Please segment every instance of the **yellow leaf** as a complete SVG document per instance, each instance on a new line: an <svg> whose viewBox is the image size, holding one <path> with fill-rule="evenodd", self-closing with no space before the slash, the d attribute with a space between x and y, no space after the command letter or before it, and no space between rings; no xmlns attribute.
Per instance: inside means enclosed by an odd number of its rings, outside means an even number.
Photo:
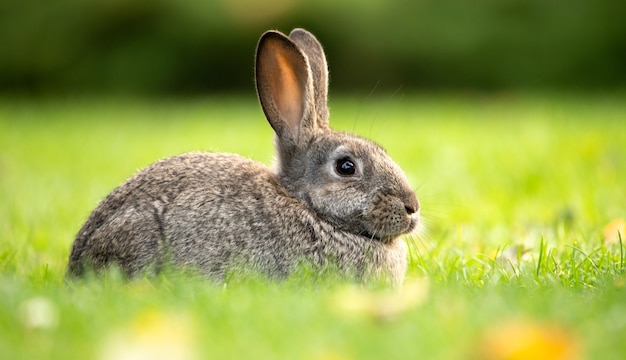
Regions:
<svg viewBox="0 0 626 360"><path fill-rule="evenodd" d="M425 301L427 297L429 286L428 282L424 279L417 279L408 282L399 290L391 292L377 292L354 286L348 286L343 288L336 292L332 298L332 305L335 311L341 315L350 316L361 316L370 317L376 320L390 320L395 318L409 310L417 307Z"/></svg>
<svg viewBox="0 0 626 360"><path fill-rule="evenodd" d="M581 358L578 342L574 336L561 327L553 324L546 324L525 320L509 320L489 328L484 335L481 345L481 358L488 360L574 360Z"/></svg>
<svg viewBox="0 0 626 360"><path fill-rule="evenodd" d="M141 313L134 318L125 326L114 331L104 344L99 359L106 360L192 360L197 359L193 350L193 333L189 319L179 314L168 314L153 310Z"/></svg>
<svg viewBox="0 0 626 360"><path fill-rule="evenodd" d="M620 235L622 240L626 244L626 221L623 219L615 219L605 226L604 230L604 234L605 244L609 245L611 244L615 244L619 242Z"/></svg>

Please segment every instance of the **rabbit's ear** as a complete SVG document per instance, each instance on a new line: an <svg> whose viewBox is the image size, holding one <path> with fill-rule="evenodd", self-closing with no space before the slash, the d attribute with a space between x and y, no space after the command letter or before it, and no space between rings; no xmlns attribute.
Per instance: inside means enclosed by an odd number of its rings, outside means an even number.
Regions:
<svg viewBox="0 0 626 360"><path fill-rule="evenodd" d="M267 119L277 135L280 143L296 145L301 141L304 134L308 134L316 125L314 121L313 89L311 79L311 73L306 56L299 49L297 45L282 33L275 31L268 31L262 35L257 46L256 61L256 83L259 99Z"/></svg>
<svg viewBox="0 0 626 360"><path fill-rule="evenodd" d="M304 29L296 28L291 32L289 36L298 46L308 59L309 65L311 69L314 91L315 107L317 114L317 125L320 127L328 127L329 112L327 104L328 96L328 68L325 54L321 45L314 35Z"/></svg>

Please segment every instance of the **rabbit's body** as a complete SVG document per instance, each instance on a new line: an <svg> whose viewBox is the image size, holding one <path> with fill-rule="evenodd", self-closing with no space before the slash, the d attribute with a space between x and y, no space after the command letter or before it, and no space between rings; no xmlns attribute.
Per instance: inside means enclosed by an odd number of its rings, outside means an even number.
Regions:
<svg viewBox="0 0 626 360"><path fill-rule="evenodd" d="M86 266L98 270L114 262L130 276L143 271L157 271L168 265L197 269L211 278L221 282L230 271L267 275L271 278L285 278L302 264L321 270L333 266L341 275L361 280L380 278L397 285L402 283L406 269L406 244L398 237L413 230L417 226L419 204L402 171L378 145L353 135L333 131L328 126L326 62L321 46L310 33L297 28L289 37L277 32L268 32L261 38L257 51L257 86L264 113L276 133L277 163L274 170L237 155L213 153L189 153L156 162L135 175L105 198L80 230L74 243L68 265L68 274L81 275Z"/></svg>
<svg viewBox="0 0 626 360"><path fill-rule="evenodd" d="M213 279L221 282L232 266L254 273L281 278L286 277L302 264L316 267L337 266L337 270L353 276L401 278L406 270L404 242L400 239L385 243L351 233L337 230L333 225L317 217L303 201L293 198L279 185L276 176L266 167L237 155L208 153L190 153L157 162L139 173L113 192L92 215L78 235L70 261L70 272L80 274L83 270L80 258L88 257L97 268L112 262L119 264L126 273L131 274L148 269L157 270L171 261L174 265L198 269Z"/></svg>

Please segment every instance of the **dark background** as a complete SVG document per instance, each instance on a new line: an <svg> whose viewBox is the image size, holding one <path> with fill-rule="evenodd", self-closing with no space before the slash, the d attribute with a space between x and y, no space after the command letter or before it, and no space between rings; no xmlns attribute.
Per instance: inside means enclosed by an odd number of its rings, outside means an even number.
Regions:
<svg viewBox="0 0 626 360"><path fill-rule="evenodd" d="M250 91L253 85L253 59L257 39L266 29L278 29L287 33L294 27L304 27L312 31L325 46L331 69L332 88L334 92L415 91L606 90L626 88L626 0L427 0L313 1L279 0L7 0L0 2L0 92L14 94L119 93L124 94L179 95Z"/></svg>

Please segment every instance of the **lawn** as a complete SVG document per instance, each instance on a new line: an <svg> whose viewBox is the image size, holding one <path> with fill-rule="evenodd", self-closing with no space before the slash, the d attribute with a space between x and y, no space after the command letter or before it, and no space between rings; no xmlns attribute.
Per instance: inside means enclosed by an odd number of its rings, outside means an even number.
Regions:
<svg viewBox="0 0 626 360"><path fill-rule="evenodd" d="M278 285L258 279L236 279L226 284L213 284L195 276L177 274L127 281L113 273L87 281L65 282L64 271L73 237L99 200L137 170L155 160L191 150L235 152L268 164L273 158L272 133L254 97L155 100L137 99L0 99L0 358L7 359L474 359L623 359L626 347L626 245L622 241L626 209L626 105L623 94L609 95L427 95L339 97L331 101L331 124L338 129L355 132L379 142L405 170L422 203L422 234L406 239L410 247L410 266L404 291L362 288L334 281L310 282L305 273Z"/></svg>

